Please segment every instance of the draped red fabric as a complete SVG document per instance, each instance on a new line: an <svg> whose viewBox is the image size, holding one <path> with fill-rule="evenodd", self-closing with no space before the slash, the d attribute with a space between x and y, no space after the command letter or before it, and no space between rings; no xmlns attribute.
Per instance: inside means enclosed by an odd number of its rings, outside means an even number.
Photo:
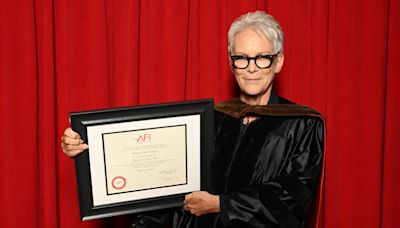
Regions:
<svg viewBox="0 0 400 228"><path fill-rule="evenodd" d="M291 100L314 107L325 116L328 131L322 211L320 215L321 227L400 227L400 152L400 81L399 77L400 3L395 0L338 0L272 1L250 0L101 0L32 0L1 0L0 5L0 135L1 156L0 161L0 227L121 227L125 217L80 222L74 161L61 154L60 138L64 129L68 126L68 114L73 111L213 97L216 102L237 96L237 89L229 67L226 36L230 23L238 16L249 11L264 10L272 14L280 21L285 33L285 67L276 79L276 89L279 94Z"/></svg>

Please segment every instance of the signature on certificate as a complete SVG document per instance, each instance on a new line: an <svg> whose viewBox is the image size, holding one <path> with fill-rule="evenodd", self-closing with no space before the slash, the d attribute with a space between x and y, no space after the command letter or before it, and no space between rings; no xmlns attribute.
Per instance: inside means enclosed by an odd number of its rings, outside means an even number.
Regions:
<svg viewBox="0 0 400 228"><path fill-rule="evenodd" d="M170 181L175 179L178 177L175 175L173 175L177 173L178 168L176 167L172 167L170 168L165 170L161 170L159 173L161 174L160 180L166 182L166 181Z"/></svg>
<svg viewBox="0 0 400 228"><path fill-rule="evenodd" d="M172 168L166 170L162 170L161 169L160 174L168 175L173 174L177 172L177 167L172 167Z"/></svg>

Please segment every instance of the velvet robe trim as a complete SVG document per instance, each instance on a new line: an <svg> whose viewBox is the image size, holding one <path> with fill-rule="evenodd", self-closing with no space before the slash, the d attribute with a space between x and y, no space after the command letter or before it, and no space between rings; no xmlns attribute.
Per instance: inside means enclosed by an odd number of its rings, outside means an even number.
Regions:
<svg viewBox="0 0 400 228"><path fill-rule="evenodd" d="M303 105L286 103L274 104L263 105L259 105L255 106L247 104L238 99L233 99L216 104L215 109L216 110L223 113L235 118L240 118L245 116L249 114L255 114L265 116L292 116L313 115L320 116L320 113L313 109Z"/></svg>

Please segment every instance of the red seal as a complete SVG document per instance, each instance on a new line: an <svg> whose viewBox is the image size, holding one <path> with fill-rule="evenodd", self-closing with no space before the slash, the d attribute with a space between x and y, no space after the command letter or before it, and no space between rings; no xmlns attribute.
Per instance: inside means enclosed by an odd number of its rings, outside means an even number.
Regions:
<svg viewBox="0 0 400 228"><path fill-rule="evenodd" d="M123 189L126 185L126 180L125 178L121 176L116 176L118 177L113 178L112 183L112 187L117 190L119 190Z"/></svg>

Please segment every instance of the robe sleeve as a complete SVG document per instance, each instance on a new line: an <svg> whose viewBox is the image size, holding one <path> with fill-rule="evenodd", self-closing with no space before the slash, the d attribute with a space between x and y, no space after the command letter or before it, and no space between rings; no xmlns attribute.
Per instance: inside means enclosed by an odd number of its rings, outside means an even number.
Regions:
<svg viewBox="0 0 400 228"><path fill-rule="evenodd" d="M178 208L174 208L170 209L166 209L158 211L153 211L140 213L131 215L129 218L130 227L141 228L158 228L171 227L172 225L174 213L176 211L178 211Z"/></svg>
<svg viewBox="0 0 400 228"><path fill-rule="evenodd" d="M221 220L222 224L228 226L241 227L241 225L250 224L255 227L266 227L265 224L269 224L273 227L301 227L306 223L307 213L311 206L317 190L322 166L324 137L324 124L322 118L308 118L306 127L300 132L296 132L290 151L281 171L273 181L268 181L256 186L249 186L227 194L221 195Z"/></svg>

